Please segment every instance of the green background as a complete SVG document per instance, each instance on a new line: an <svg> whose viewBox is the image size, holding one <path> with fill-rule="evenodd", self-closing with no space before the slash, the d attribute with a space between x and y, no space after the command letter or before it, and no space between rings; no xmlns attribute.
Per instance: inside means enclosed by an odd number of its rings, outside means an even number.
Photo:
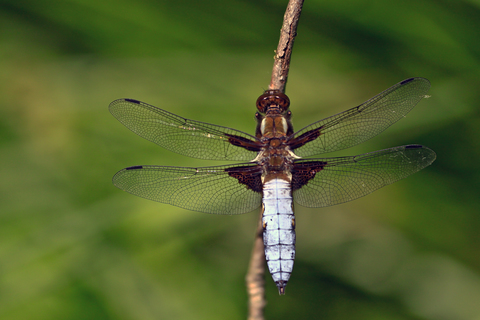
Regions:
<svg viewBox="0 0 480 320"><path fill-rule="evenodd" d="M0 0L0 319L246 319L247 299L244 284L258 213L235 216L219 216L192 212L138 198L116 189L111 183L112 174L125 167L144 164L198 166L222 164L178 156L136 136L114 119L106 108L116 98L136 98L185 117L254 133L255 100L268 85L286 1L177 0L173 1L134 0L50 0L36 1ZM437 152L437 160L423 171L354 202L322 209L297 208L297 260L285 296L279 296L270 275L266 276L267 303L267 319L480 319L480 121L478 103L480 96L480 1L381 0L306 1L298 30L287 88L295 129L357 105L403 79L419 75L432 81L431 98L422 100L408 116L371 141L332 155L351 155L417 142Z"/></svg>

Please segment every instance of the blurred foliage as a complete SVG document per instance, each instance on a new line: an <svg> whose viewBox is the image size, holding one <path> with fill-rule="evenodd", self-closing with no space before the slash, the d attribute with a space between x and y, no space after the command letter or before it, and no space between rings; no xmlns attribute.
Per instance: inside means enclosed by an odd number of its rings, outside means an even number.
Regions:
<svg viewBox="0 0 480 320"><path fill-rule="evenodd" d="M120 97L136 98L189 118L219 124L254 133L254 100L267 88L286 1L202 1L104 0L28 1L0 0L0 319L246 319L247 305L244 281L258 213L235 216L206 215L136 198L111 186L111 176L122 167L141 164L200 166L220 164L177 156L130 133L107 112L108 103ZM480 161L480 121L478 104L480 77L480 5L477 1L307 0L300 22L287 89L297 129L362 102L399 81L412 76L424 76L432 81L431 98L423 100L405 119L372 140L339 154L350 155L411 143L427 145L438 153L435 164L411 177L354 202L324 209L308 209L297 206L297 260L285 297L279 297L272 280L267 274L267 319L478 319L480 315Z"/></svg>

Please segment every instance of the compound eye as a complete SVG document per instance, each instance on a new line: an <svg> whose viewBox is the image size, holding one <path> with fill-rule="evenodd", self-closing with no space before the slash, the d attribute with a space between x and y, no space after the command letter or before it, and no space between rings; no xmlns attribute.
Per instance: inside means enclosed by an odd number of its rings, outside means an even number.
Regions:
<svg viewBox="0 0 480 320"><path fill-rule="evenodd" d="M289 99L285 94L281 93L279 93L276 98L277 102L278 100L278 104L282 109L283 110L287 110L289 107L290 103Z"/></svg>
<svg viewBox="0 0 480 320"><path fill-rule="evenodd" d="M270 102L269 97L265 97L260 101L260 105L263 109L264 108L268 107L271 103Z"/></svg>
<svg viewBox="0 0 480 320"><path fill-rule="evenodd" d="M260 113L265 113L266 109L270 104L269 97L270 99L270 95L268 94L262 94L257 100L256 102L256 106Z"/></svg>

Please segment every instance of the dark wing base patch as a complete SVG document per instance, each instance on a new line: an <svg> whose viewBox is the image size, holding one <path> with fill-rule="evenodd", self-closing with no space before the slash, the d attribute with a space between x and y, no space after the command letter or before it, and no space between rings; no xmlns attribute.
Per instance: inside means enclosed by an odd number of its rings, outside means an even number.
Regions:
<svg viewBox="0 0 480 320"><path fill-rule="evenodd" d="M238 167L226 168L225 170L229 176L237 179L240 184L243 184L249 189L256 192L261 193L263 192L261 177L262 175L262 167L258 166L246 166L242 167Z"/></svg>
<svg viewBox="0 0 480 320"><path fill-rule="evenodd" d="M318 172L324 169L328 162L318 161L307 161L305 162L298 162L294 163L291 173L292 173L292 191L298 190L305 185L312 179L313 179Z"/></svg>

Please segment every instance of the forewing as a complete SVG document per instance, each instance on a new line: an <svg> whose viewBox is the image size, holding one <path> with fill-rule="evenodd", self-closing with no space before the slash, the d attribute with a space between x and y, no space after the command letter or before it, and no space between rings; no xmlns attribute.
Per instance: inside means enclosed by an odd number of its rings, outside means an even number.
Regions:
<svg viewBox="0 0 480 320"><path fill-rule="evenodd" d="M140 136L161 146L168 150L187 156L201 159L216 160L224 160L247 161L252 160L257 154L257 152L233 145L229 142L229 138L237 136L240 140L256 142L256 138L246 133L229 128L183 118L174 114L145 103L131 99L119 99L112 102L109 107L110 112L124 125L129 129Z"/></svg>
<svg viewBox="0 0 480 320"><path fill-rule="evenodd" d="M430 83L427 79L421 78L411 78L398 83L362 104L356 107L314 123L300 130L294 134L295 138L308 135L317 138L293 150L299 156L304 157L331 152L348 148L361 143L377 135L396 122L404 117L426 94L430 87Z"/></svg>
<svg viewBox="0 0 480 320"><path fill-rule="evenodd" d="M126 168L115 174L112 181L116 187L137 196L190 210L215 214L240 214L252 211L260 206L262 194L253 190L231 175L237 176L246 169L256 169L256 165L249 163L232 166L219 166L195 168L183 167L153 166L137 166ZM252 185L251 178L248 182Z"/></svg>
<svg viewBox="0 0 480 320"><path fill-rule="evenodd" d="M364 196L376 190L406 177L430 165L436 159L436 154L429 148L419 145L407 145L350 157L328 158L297 161L303 167L307 167L310 162L313 168L317 165L318 170L312 170L311 179L302 187L293 192L293 196L296 202L307 207L325 207L350 201Z"/></svg>

